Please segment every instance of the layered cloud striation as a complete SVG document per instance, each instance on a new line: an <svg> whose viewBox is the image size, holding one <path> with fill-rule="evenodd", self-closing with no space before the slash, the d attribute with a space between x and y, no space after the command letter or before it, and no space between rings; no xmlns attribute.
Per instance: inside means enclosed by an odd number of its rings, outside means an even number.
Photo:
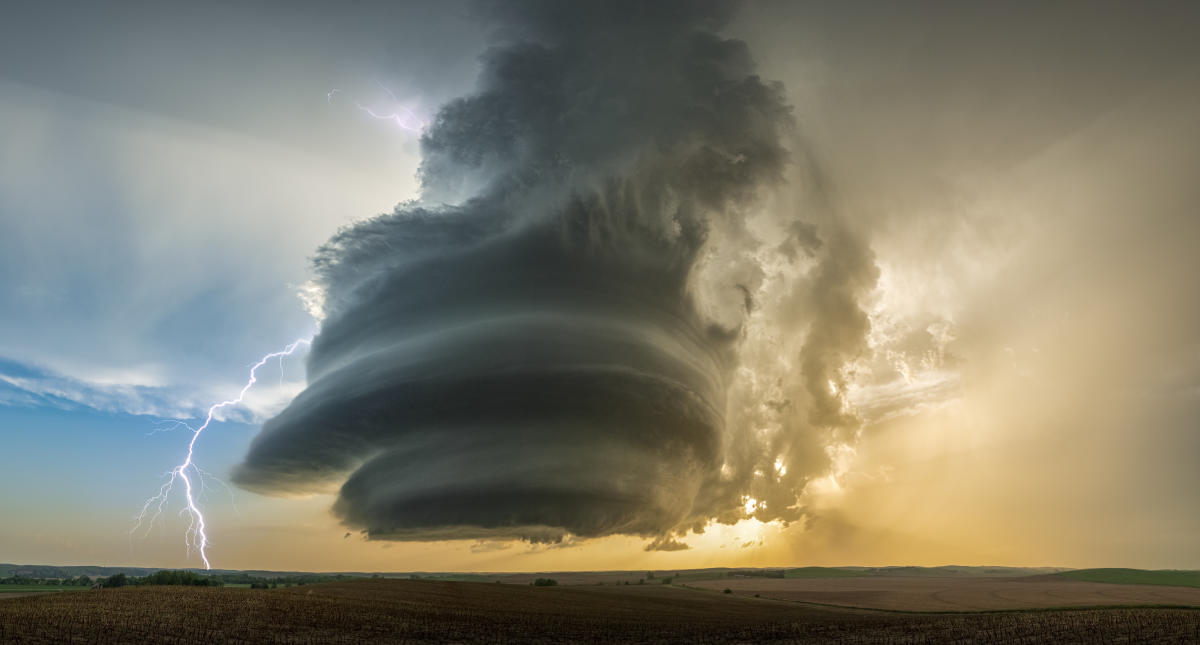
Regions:
<svg viewBox="0 0 1200 645"><path fill-rule="evenodd" d="M650 537L666 548L683 548L669 537L713 519L739 517L754 476L791 444L777 433L801 431L760 419L750 428L745 410L766 404L740 399L731 411L730 384L747 376L746 345L772 336L777 320L752 320L757 300L783 289L799 298L829 282L831 308L861 322L854 292L837 276L846 262L866 263L864 289L874 282L868 249L839 262L819 264L817 233L786 215L781 229L805 232L806 246L760 243L748 225L762 188L779 183L787 168L784 140L792 119L780 86L759 79L745 44L716 35L729 12L725 4L697 2L526 3L482 5L498 44L485 54L477 92L443 106L423 139L422 200L341 231L318 252L315 264L325 317L308 361L308 388L263 428L234 477L241 486L266 493L289 494L339 488L334 510L349 525L379 539L519 538L539 542L622 534ZM834 349L808 352L789 381L802 398L808 385L829 381L860 345L865 331L855 327L828 339ZM780 485L795 494L823 462L819 454ZM817 281L768 279L772 272L795 277L805 262L827 267ZM821 415L844 422L831 394L821 393Z"/></svg>

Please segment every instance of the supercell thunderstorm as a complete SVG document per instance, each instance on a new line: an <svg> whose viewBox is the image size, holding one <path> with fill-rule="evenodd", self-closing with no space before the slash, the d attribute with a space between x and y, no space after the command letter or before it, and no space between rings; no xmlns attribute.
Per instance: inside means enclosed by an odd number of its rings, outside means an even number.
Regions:
<svg viewBox="0 0 1200 645"><path fill-rule="evenodd" d="M307 387L282 413L265 423L233 480L246 489L269 494L337 491L334 514L373 540L523 539L538 543L621 534L642 536L652 548L683 548L676 538L714 522L803 520L805 486L829 471L835 450L853 443L860 422L845 399L848 373L867 348L868 319L861 304L879 276L870 250L820 198L824 188L816 168L792 161L793 117L780 85L760 79L745 43L717 35L730 10L717 2L524 3L483 5L499 41L484 57L477 92L444 105L422 136L421 199L341 231L319 250L314 263L325 314L307 361ZM405 127L401 114L379 114Z"/></svg>

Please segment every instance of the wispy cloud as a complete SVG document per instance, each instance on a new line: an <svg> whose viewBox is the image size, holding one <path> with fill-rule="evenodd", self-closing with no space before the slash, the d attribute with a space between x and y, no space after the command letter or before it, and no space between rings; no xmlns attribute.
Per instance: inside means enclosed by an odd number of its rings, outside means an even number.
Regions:
<svg viewBox="0 0 1200 645"><path fill-rule="evenodd" d="M87 409L103 412L176 419L190 419L202 415L213 402L240 388L236 383L213 383L196 387L164 383L150 370L116 370L85 374L68 375L37 366L0 358L0 406L47 407L62 409ZM260 388L249 393L242 405L235 409L223 410L217 418L222 421L257 422L282 409L302 387L302 370L282 368L277 382L266 377Z"/></svg>

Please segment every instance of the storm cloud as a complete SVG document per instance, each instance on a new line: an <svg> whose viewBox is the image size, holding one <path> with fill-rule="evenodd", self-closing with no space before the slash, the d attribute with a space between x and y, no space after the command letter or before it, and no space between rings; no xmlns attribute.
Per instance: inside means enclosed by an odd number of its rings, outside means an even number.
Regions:
<svg viewBox="0 0 1200 645"><path fill-rule="evenodd" d="M687 548L670 536L745 517L797 519L804 484L827 466L828 431L855 427L838 393L844 369L864 351L869 323L858 303L878 275L866 243L826 217L825 233L805 219L801 203L781 208L762 199L794 170L788 148L794 120L780 85L759 78L746 43L717 35L731 14L728 4L709 2L527 2L481 5L496 44L483 55L477 92L444 105L422 140L422 199L341 231L316 253L315 267L324 320L309 357L306 389L256 437L234 480L245 488L276 495L339 489L334 513L375 540L518 539L543 542L621 534L651 537L650 550ZM750 495L766 503L747 510Z"/></svg>

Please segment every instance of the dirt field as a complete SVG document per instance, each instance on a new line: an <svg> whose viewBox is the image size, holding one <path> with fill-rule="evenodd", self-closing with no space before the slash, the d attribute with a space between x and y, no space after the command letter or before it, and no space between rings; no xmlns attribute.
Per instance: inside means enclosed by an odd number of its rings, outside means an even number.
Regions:
<svg viewBox="0 0 1200 645"><path fill-rule="evenodd" d="M494 642L556 643L587 642L654 643L804 642L811 643L1064 642L1194 642L1200 639L1200 611L1157 609L1016 612L966 615L897 614L819 607L666 586L551 587L414 580L368 580L271 590L189 587L138 587L19 598L0 603L0 643L351 643Z"/></svg>
<svg viewBox="0 0 1200 645"><path fill-rule="evenodd" d="M968 611L1123 605L1186 605L1200 607L1200 588L1110 584L1046 578L982 578L886 577L860 577L854 578L792 579L742 578L693 582L688 585L711 590L731 589L735 595L750 596L757 594L764 598L866 608L909 611Z"/></svg>

